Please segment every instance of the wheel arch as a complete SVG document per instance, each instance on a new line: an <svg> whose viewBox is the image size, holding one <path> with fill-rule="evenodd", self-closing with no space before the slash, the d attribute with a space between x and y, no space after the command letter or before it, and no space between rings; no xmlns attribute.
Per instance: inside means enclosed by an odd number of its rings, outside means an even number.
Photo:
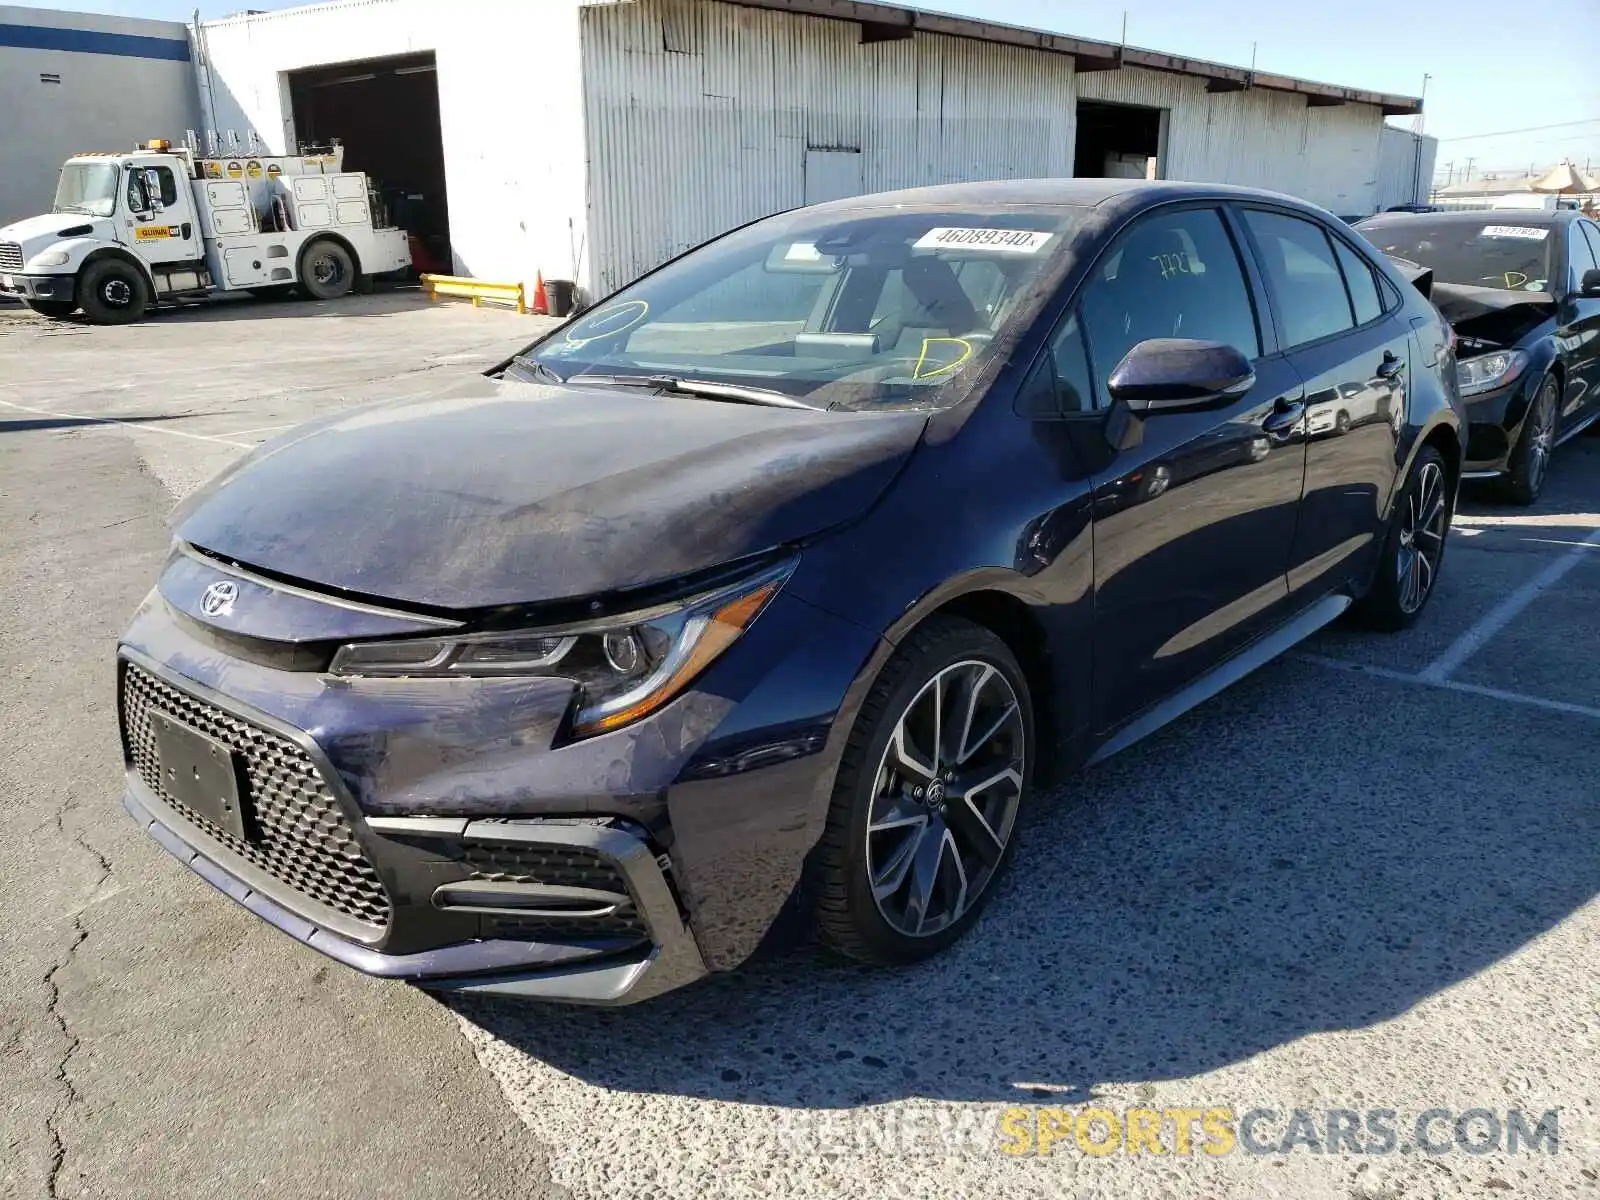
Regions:
<svg viewBox="0 0 1600 1200"><path fill-rule="evenodd" d="M154 303L156 295L155 283L149 264L124 247L107 245L98 248L90 252L79 266L76 273L76 286L81 288L83 276L91 266L98 262L110 259L120 261L133 267L144 281L150 293L150 302Z"/></svg>
<svg viewBox="0 0 1600 1200"><path fill-rule="evenodd" d="M1036 745L1040 748L1035 763L1035 777L1051 777L1059 765L1062 739L1055 734L1065 729L1063 705L1052 670L1047 633L1027 601L1014 591L997 585L999 580L977 578L963 590L932 597L904 617L888 632L887 640L896 644L929 620L940 615L965 619L994 633L1010 649L1022 669L1034 711Z"/></svg>
<svg viewBox="0 0 1600 1200"><path fill-rule="evenodd" d="M330 230L316 232L303 243L296 260L297 275L301 273L298 266L313 246L320 241L329 241L341 247L351 258L354 274L358 276L363 273L362 264L359 252L350 240L338 232Z"/></svg>

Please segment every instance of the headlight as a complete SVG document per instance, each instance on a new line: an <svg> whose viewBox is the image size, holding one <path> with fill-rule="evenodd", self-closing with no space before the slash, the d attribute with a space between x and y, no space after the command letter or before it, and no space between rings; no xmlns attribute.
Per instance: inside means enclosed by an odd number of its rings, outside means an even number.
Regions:
<svg viewBox="0 0 1600 1200"><path fill-rule="evenodd" d="M531 675L570 679L579 685L580 694L571 732L579 737L617 729L661 708L680 693L748 628L793 571L793 559L726 588L641 612L548 629L349 644L338 649L329 671L339 676L432 678Z"/></svg>
<svg viewBox="0 0 1600 1200"><path fill-rule="evenodd" d="M1505 350L1457 361L1458 384L1463 397L1480 393L1502 386L1514 380L1528 364L1528 354L1518 350Z"/></svg>
<svg viewBox="0 0 1600 1200"><path fill-rule="evenodd" d="M49 251L37 256L30 265L41 267L57 267L66 265L70 260L70 254L65 251Z"/></svg>

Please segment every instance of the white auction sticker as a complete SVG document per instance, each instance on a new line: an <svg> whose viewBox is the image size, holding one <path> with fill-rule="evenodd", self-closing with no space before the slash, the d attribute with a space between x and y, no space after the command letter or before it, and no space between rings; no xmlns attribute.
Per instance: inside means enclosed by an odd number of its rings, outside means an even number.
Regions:
<svg viewBox="0 0 1600 1200"><path fill-rule="evenodd" d="M784 256L784 261L793 262L820 262L822 256L813 243L795 243L789 246Z"/></svg>
<svg viewBox="0 0 1600 1200"><path fill-rule="evenodd" d="M990 252L1031 255L1043 248L1054 237L1051 233L1030 230L939 227L930 230L912 244L915 249L976 249Z"/></svg>
<svg viewBox="0 0 1600 1200"><path fill-rule="evenodd" d="M1482 233L1483 237L1498 238L1508 238L1532 240L1543 240L1548 236L1549 229L1533 227L1492 225L1484 227Z"/></svg>

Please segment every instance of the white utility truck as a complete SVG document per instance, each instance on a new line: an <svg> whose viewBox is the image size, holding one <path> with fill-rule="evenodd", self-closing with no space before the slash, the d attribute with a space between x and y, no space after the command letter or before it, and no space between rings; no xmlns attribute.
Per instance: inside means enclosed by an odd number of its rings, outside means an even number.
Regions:
<svg viewBox="0 0 1600 1200"><path fill-rule="evenodd" d="M192 144L185 149L157 139L126 152L75 155L63 165L52 212L0 227L0 294L20 297L33 311L59 319L80 308L91 322L112 324L137 320L157 301L194 297L214 291L285 293L295 287L311 298L326 299L345 294L361 280L410 266L408 235L383 221L381 202L362 173L342 171L342 146L294 156L233 155L201 157Z"/></svg>

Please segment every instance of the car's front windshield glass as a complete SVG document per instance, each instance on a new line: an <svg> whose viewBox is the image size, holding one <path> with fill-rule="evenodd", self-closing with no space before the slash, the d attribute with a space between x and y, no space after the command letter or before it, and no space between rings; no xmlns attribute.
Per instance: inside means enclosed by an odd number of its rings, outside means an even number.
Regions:
<svg viewBox="0 0 1600 1200"><path fill-rule="evenodd" d="M763 220L689 254L627 288L548 337L522 359L540 376L620 382L650 376L759 390L820 407L934 406L953 391L943 386L975 370L1008 322L1027 319L1040 302L1046 264L1057 256L1086 209L1061 206L963 206L958 209L880 208L828 214L804 210Z"/></svg>
<svg viewBox="0 0 1600 1200"><path fill-rule="evenodd" d="M68 163L62 168L52 211L59 212L73 212L102 217L111 216L114 210L117 193L118 169L113 163Z"/></svg>
<svg viewBox="0 0 1600 1200"><path fill-rule="evenodd" d="M1367 226L1362 232L1383 252L1433 270L1435 282L1511 290L1544 292L1549 289L1552 228L1519 222L1515 214L1485 213L1481 220L1434 221L1419 217Z"/></svg>

